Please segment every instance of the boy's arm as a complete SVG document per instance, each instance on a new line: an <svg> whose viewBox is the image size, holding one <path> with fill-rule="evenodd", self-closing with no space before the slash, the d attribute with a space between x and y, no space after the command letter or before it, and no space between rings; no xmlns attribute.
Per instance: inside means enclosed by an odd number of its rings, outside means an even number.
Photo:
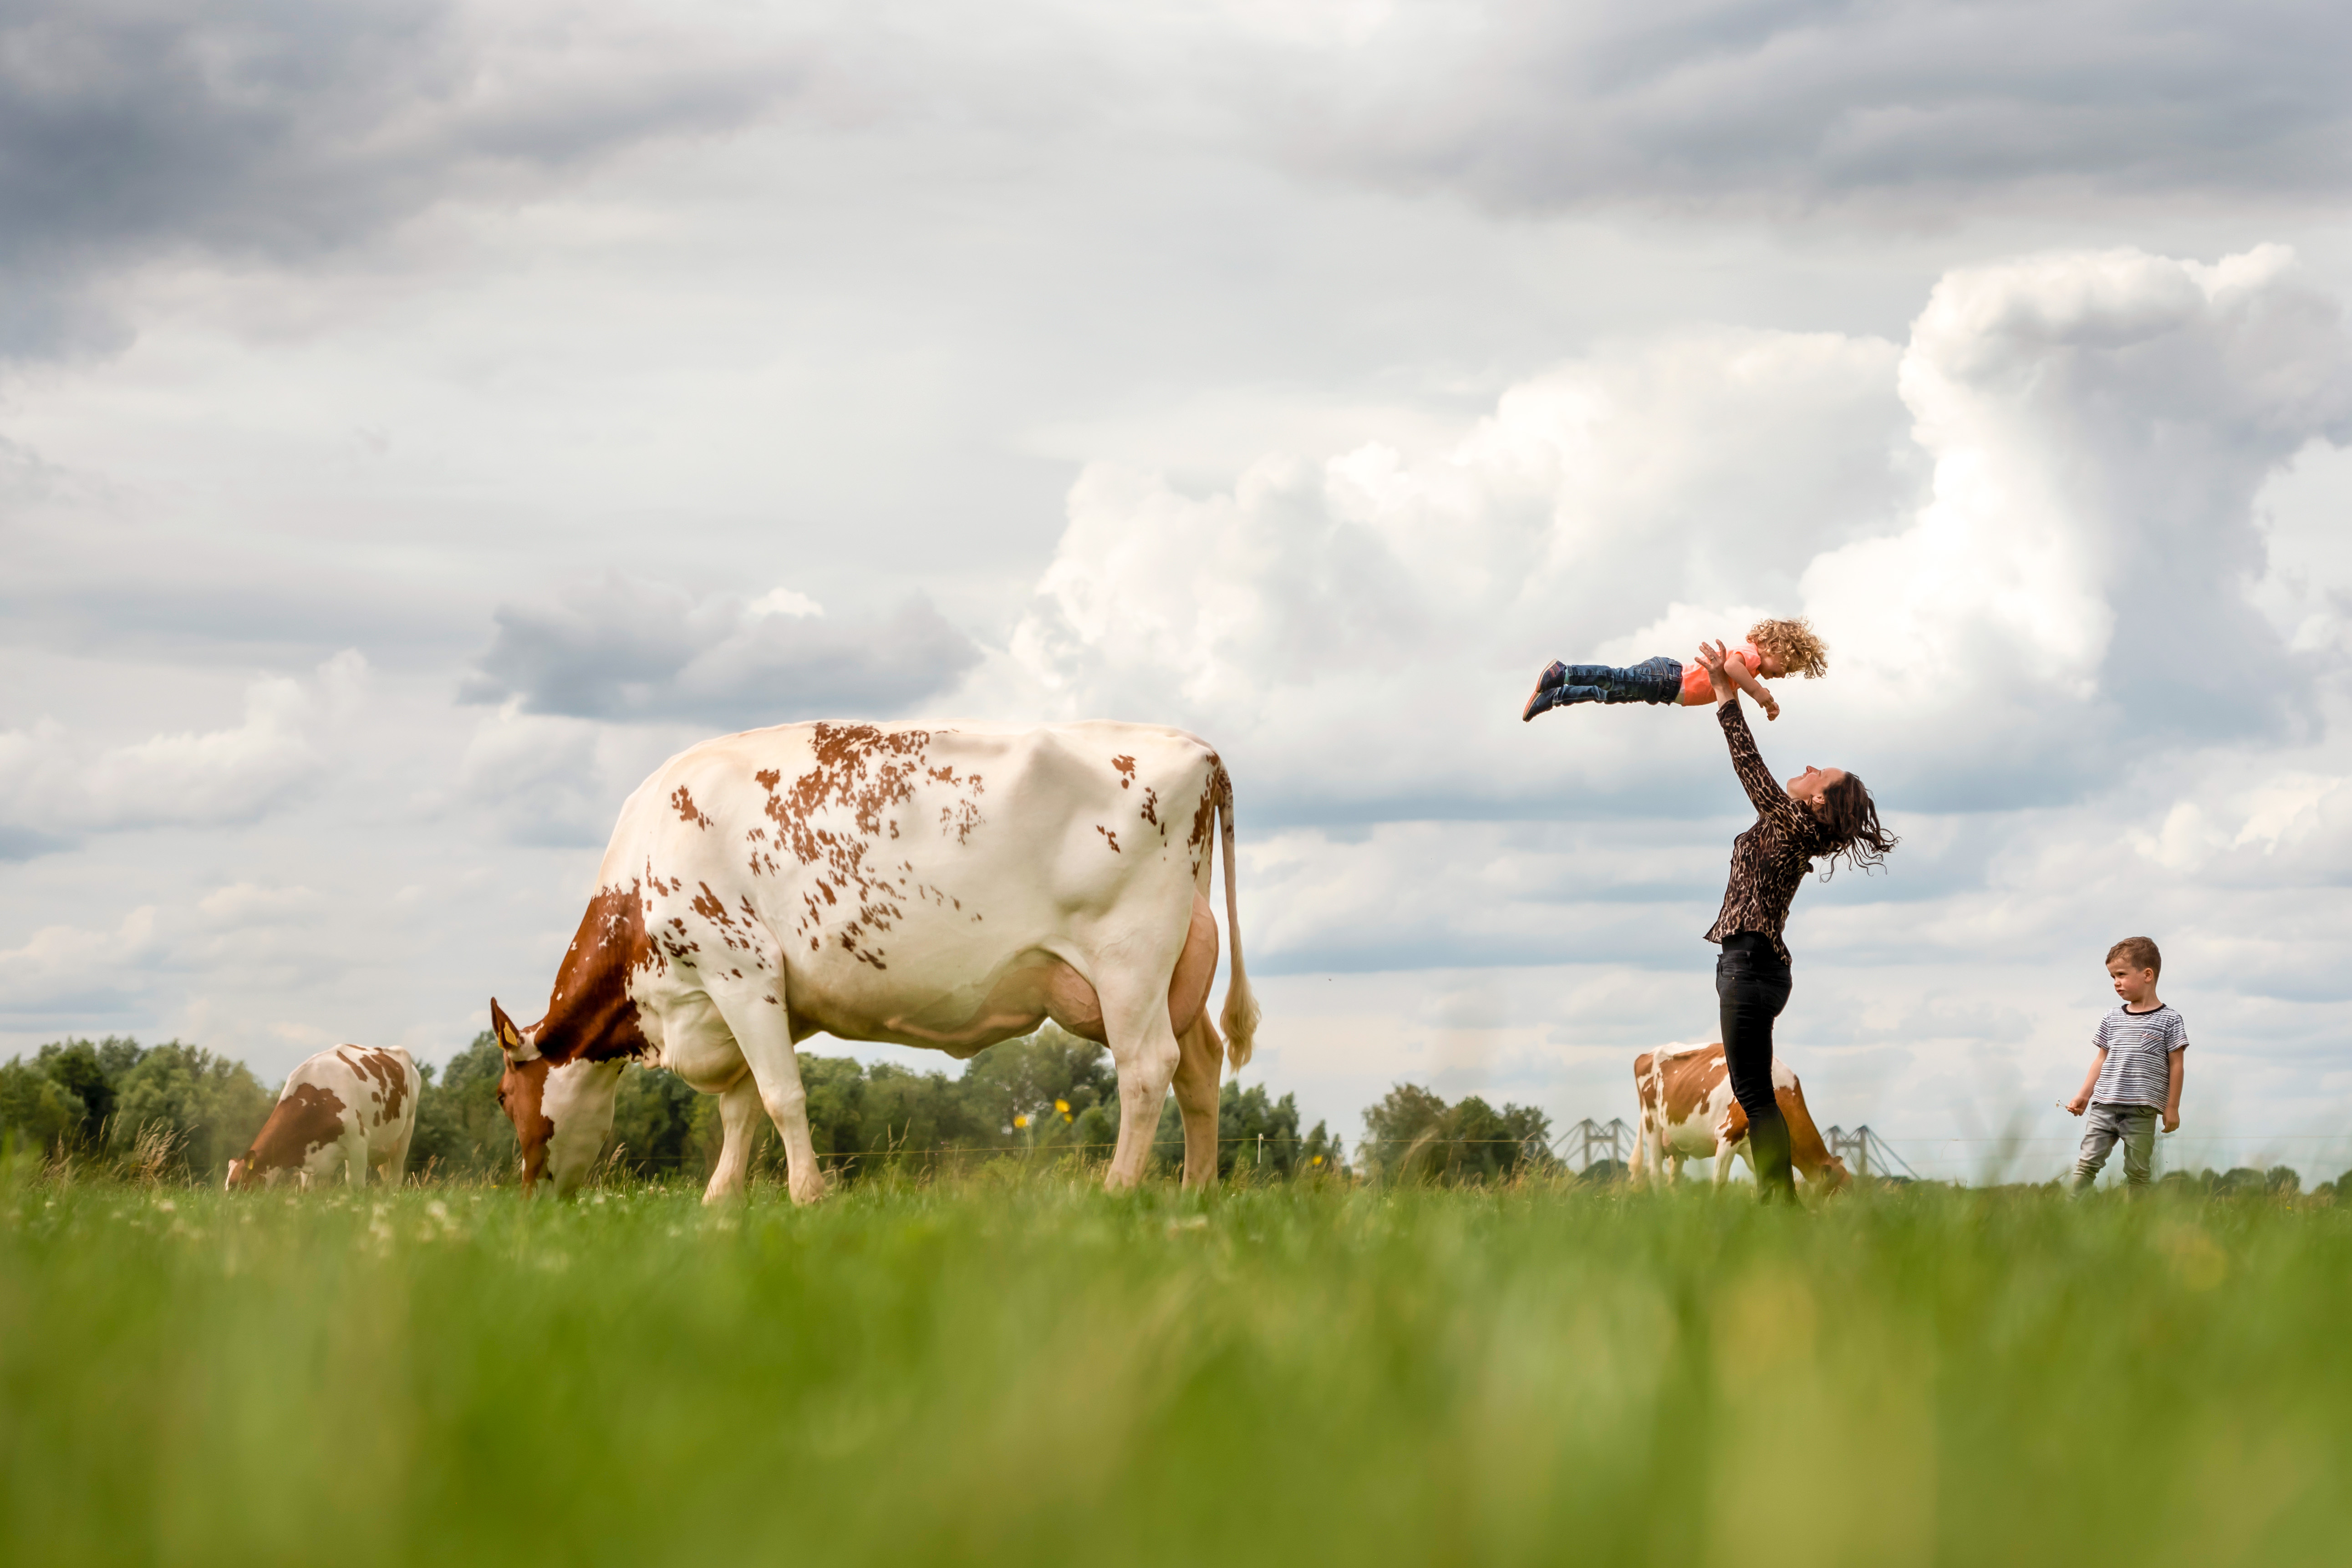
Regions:
<svg viewBox="0 0 2352 1568"><path fill-rule="evenodd" d="M1776 720L1780 710L1776 700L1743 659L1735 657L1726 660L1724 667L1725 673L1739 689L1745 692L1767 712L1768 721Z"/></svg>
<svg viewBox="0 0 2352 1568"><path fill-rule="evenodd" d="M2077 1094L2062 1107L2071 1114L2081 1116L2085 1111L2107 1056L2107 1049L2105 1046L2095 1047L2096 1056Z"/></svg>
<svg viewBox="0 0 2352 1568"><path fill-rule="evenodd" d="M2168 1133L2177 1131L2179 1125L2179 1109L2185 1072L2185 1048L2177 1047L2168 1052L2169 1078L2167 1098L2163 1112L2163 1129Z"/></svg>

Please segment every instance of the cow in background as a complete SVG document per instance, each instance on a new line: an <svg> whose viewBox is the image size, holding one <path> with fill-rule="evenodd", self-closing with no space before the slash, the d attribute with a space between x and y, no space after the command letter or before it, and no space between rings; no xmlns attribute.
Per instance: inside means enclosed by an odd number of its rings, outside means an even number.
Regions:
<svg viewBox="0 0 2352 1568"><path fill-rule="evenodd" d="M1686 1158L1714 1157L1716 1184L1727 1183L1735 1157L1749 1159L1747 1116L1732 1093L1721 1043L1700 1046L1668 1046L1637 1057L1634 1068L1641 1115L1630 1177L1634 1185L1645 1184L1653 1176L1680 1177ZM1844 1163L1829 1152L1805 1104L1799 1079L1783 1059L1776 1058L1771 1069L1776 1100L1789 1126L1792 1163L1809 1183L1835 1190L1852 1179Z"/></svg>
<svg viewBox="0 0 2352 1568"><path fill-rule="evenodd" d="M386 1185L400 1185L413 1131L422 1078L404 1049L343 1045L309 1058L290 1073L275 1106L247 1151L230 1162L226 1185L233 1191L274 1184L287 1172L294 1173L304 1188L342 1168L352 1186L364 1185L370 1165L381 1167Z"/></svg>
<svg viewBox="0 0 2352 1568"><path fill-rule="evenodd" d="M1216 752L1198 737L1165 727L1092 721L1041 726L815 722L782 725L703 742L667 762L624 803L590 901L539 1021L519 1025L492 999L491 1026L507 1058L499 1100L516 1129L525 1185L576 1186L610 1134L619 1079L627 1061L664 1066L719 1101L723 1143L705 1201L743 1194L756 1117L764 1114L782 1136L794 1202L823 1194L795 1047L811 1034L932 1048L963 1059L1052 1018L1069 1032L1108 1045L1118 1072L1122 1119L1105 1181L1115 1189L1138 1183L1171 1083L1184 1129L1186 1184L1214 1183L1221 1069L1248 1062L1258 1011L1244 973L1236 919L1232 783ZM1222 848L1231 970L1219 1037L1206 1008L1220 947L1209 895L1213 851Z"/></svg>

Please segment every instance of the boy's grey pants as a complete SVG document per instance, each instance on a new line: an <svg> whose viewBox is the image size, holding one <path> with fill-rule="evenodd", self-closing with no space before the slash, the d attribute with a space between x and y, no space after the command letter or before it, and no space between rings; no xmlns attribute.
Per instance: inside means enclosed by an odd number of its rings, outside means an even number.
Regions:
<svg viewBox="0 0 2352 1568"><path fill-rule="evenodd" d="M2118 1140L2123 1143L2126 1175L2130 1187L2147 1186L2151 1181L2152 1154L2158 1117L2156 1107L2094 1102L2086 1111L2086 1125L2078 1153L2072 1190L2080 1192L2091 1186Z"/></svg>

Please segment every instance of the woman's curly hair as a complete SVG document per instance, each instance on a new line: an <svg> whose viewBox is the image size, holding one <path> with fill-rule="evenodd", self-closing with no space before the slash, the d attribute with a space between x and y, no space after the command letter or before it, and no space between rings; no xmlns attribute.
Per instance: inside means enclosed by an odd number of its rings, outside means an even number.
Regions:
<svg viewBox="0 0 2352 1568"><path fill-rule="evenodd" d="M1793 619L1767 619L1755 624L1747 634L1748 642L1759 651L1776 653L1787 675L1802 674L1807 679L1823 677L1827 671L1826 647L1803 617Z"/></svg>
<svg viewBox="0 0 2352 1568"><path fill-rule="evenodd" d="M1829 843L1824 852L1828 860L1822 874L1824 881L1830 879L1840 858L1866 873L1882 867L1885 857L1900 840L1882 827L1872 795L1857 776L1849 773L1825 790L1823 805L1814 813Z"/></svg>

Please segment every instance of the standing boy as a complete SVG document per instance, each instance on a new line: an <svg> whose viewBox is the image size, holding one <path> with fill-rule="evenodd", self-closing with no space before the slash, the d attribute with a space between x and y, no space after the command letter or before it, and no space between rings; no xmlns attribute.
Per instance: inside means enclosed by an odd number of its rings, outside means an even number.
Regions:
<svg viewBox="0 0 2352 1568"><path fill-rule="evenodd" d="M2063 1107L2075 1116L2090 1112L2072 1184L2077 1194L2092 1184L2118 1139L2124 1143L2126 1180L2131 1188L2144 1187L2150 1182L2155 1125L2159 1110L2168 1134L2179 1129L2187 1032L2180 1016L2158 997L2156 989L2161 966L2160 952L2151 938L2132 936L2116 943L2107 953L2106 967L2121 1004L2102 1019L2093 1036L2097 1057L2079 1092Z"/></svg>

